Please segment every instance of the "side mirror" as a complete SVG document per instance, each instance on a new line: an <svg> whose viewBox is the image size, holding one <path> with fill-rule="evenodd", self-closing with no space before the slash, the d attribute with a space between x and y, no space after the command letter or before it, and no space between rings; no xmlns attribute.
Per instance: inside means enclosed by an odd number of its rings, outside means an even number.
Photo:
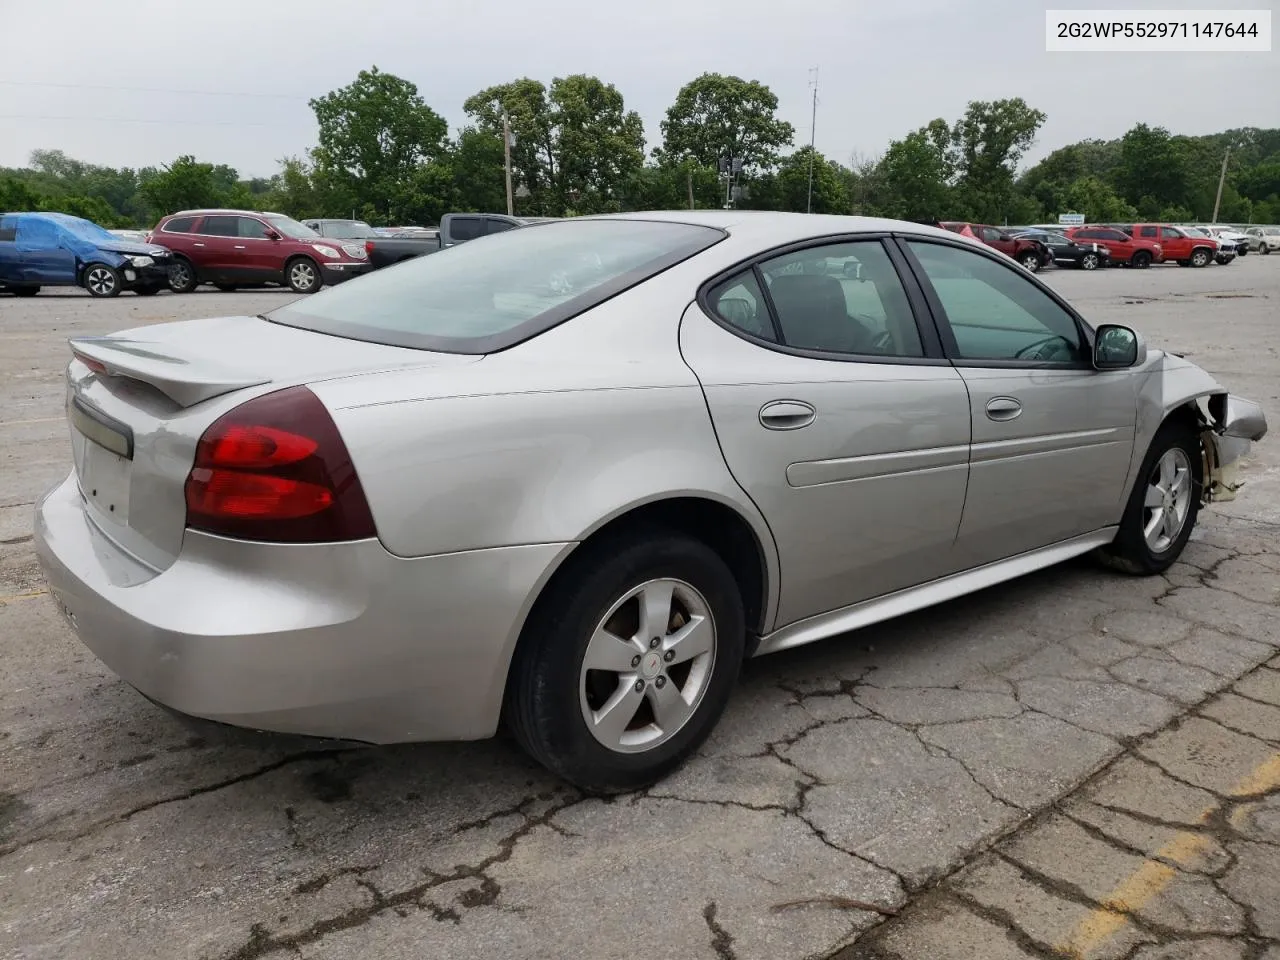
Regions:
<svg viewBox="0 0 1280 960"><path fill-rule="evenodd" d="M281 240L281 235L276 231L271 229L267 229L266 233L266 237L271 240Z"/></svg>
<svg viewBox="0 0 1280 960"><path fill-rule="evenodd" d="M1093 366L1099 370L1131 368L1145 362L1147 353L1145 341L1136 331L1121 325L1105 324L1096 329L1094 349Z"/></svg>

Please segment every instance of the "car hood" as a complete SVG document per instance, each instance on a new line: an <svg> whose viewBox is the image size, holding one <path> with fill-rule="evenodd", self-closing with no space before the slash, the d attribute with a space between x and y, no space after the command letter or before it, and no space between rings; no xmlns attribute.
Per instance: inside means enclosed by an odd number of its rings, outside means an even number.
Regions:
<svg viewBox="0 0 1280 960"><path fill-rule="evenodd" d="M98 245L100 250L134 256L150 256L165 255L169 252L166 248L153 244L123 240Z"/></svg>

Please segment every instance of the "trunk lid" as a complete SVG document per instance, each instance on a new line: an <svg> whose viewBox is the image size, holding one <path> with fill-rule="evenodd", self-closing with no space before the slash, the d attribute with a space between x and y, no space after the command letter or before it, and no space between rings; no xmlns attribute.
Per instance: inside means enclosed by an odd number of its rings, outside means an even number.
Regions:
<svg viewBox="0 0 1280 960"><path fill-rule="evenodd" d="M412 367L428 368L475 363L482 357L438 353L351 340L284 326L252 316L170 323L128 330L110 336L71 338L74 357L67 371L67 410L76 475L92 521L125 552L159 573L173 563L180 551L186 520L184 486L200 436L217 417L253 396L289 386L356 374Z"/></svg>

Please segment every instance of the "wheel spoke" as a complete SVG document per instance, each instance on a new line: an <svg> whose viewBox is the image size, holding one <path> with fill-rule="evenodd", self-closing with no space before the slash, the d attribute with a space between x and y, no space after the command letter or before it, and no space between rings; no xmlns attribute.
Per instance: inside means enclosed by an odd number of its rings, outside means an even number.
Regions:
<svg viewBox="0 0 1280 960"><path fill-rule="evenodd" d="M1177 511L1173 509L1164 510L1163 534L1172 540L1176 535L1179 527L1179 519Z"/></svg>
<svg viewBox="0 0 1280 960"><path fill-rule="evenodd" d="M691 708L673 682L668 681L660 688L655 683L646 688L645 695L649 697L655 720L665 733L679 728L690 714Z"/></svg>
<svg viewBox="0 0 1280 960"><path fill-rule="evenodd" d="M670 619L674 587L668 580L645 585L640 597L639 640L643 643L653 638L663 638L667 636Z"/></svg>
<svg viewBox="0 0 1280 960"><path fill-rule="evenodd" d="M1159 508L1163 503L1163 495L1158 485L1148 485L1144 501L1144 506L1151 508Z"/></svg>
<svg viewBox="0 0 1280 960"><path fill-rule="evenodd" d="M1176 477L1173 488L1174 497L1180 502L1188 495L1190 488L1190 471L1185 468L1179 468Z"/></svg>
<svg viewBox="0 0 1280 960"><path fill-rule="evenodd" d="M1160 486L1165 490L1171 490L1173 485L1175 472L1175 460L1171 451L1165 454L1161 459L1159 467L1160 469Z"/></svg>
<svg viewBox="0 0 1280 960"><path fill-rule="evenodd" d="M664 646L667 651L674 651L674 656L669 664L681 663L712 650L714 643L714 632L711 622L704 616L694 616L688 623L666 639Z"/></svg>
<svg viewBox="0 0 1280 960"><path fill-rule="evenodd" d="M1161 507L1153 509L1150 517L1144 528L1144 536L1149 545L1153 543L1158 531L1161 531L1165 522L1165 515L1167 511Z"/></svg>
<svg viewBox="0 0 1280 960"><path fill-rule="evenodd" d="M606 671L617 673L627 673L633 670L632 661L636 655L643 653L642 645L635 641L622 638L600 627L589 641L584 660L587 669Z"/></svg>
<svg viewBox="0 0 1280 960"><path fill-rule="evenodd" d="M592 715L596 736L607 744L619 744L628 726L634 718L644 697L644 693L635 689L635 683L624 677L616 690L601 708Z"/></svg>

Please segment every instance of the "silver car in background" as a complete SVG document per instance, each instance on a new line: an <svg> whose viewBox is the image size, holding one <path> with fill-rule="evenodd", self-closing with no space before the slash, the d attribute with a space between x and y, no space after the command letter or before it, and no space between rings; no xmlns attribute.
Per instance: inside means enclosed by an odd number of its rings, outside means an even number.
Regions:
<svg viewBox="0 0 1280 960"><path fill-rule="evenodd" d="M53 595L85 645L144 695L189 715L254 728L376 743L490 737L503 719L534 758L592 792L634 789L668 773L708 735L726 705L743 659L808 643L971 592L1090 551L1128 574L1158 574L1180 555L1203 503L1233 496L1236 461L1267 428L1260 408L1231 395L1191 362L1151 348L1126 326L1090 327L1062 298L1006 257L942 230L898 221L731 211L637 214L550 222L483 238L296 301L267 314L173 323L72 340L67 392L74 470L37 504L36 546Z"/></svg>

